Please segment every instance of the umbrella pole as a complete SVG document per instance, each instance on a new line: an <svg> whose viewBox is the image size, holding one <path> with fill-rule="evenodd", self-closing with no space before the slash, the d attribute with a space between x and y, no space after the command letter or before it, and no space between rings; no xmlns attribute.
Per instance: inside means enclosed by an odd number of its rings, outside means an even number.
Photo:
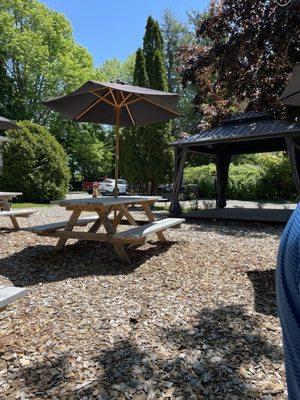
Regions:
<svg viewBox="0 0 300 400"><path fill-rule="evenodd" d="M118 196L118 184L119 164L119 157L120 137L120 107L116 107L116 140L115 159L115 180L114 197L117 198Z"/></svg>
<svg viewBox="0 0 300 400"><path fill-rule="evenodd" d="M118 196L118 182L119 162L119 157L120 137L119 139L120 133L120 107L116 106L116 136L115 141L116 139L115 158L115 180L114 197L117 198ZM114 223L116 226L117 211L115 207L114 210Z"/></svg>

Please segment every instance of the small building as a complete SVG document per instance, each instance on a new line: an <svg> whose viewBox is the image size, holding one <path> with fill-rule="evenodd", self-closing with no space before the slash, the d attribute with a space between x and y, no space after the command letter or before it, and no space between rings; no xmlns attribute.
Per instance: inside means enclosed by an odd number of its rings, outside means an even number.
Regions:
<svg viewBox="0 0 300 400"><path fill-rule="evenodd" d="M300 124L294 124L282 121L274 120L269 114L260 112L250 111L225 120L218 126L209 130L202 131L195 135L185 137L171 144L175 150L175 166L173 186L173 194L170 209L171 213L177 215L181 213L181 209L178 197L180 188L182 182L185 164L189 153L203 153L215 156L216 168L216 202L217 208L222 208L226 207L226 190L228 179L228 173L232 155L241 154L258 153L280 151L287 151L291 161L293 172L293 177L297 190L300 195Z"/></svg>

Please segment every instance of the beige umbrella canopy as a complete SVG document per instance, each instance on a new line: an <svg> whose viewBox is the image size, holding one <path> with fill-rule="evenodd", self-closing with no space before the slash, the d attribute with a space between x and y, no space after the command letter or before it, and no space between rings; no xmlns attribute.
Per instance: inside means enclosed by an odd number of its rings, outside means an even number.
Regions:
<svg viewBox="0 0 300 400"><path fill-rule="evenodd" d="M286 88L280 97L280 98L285 104L293 106L300 106L300 63L296 63L296 64L293 71L292 77Z"/></svg>
<svg viewBox="0 0 300 400"><path fill-rule="evenodd" d="M116 125L116 144L115 167L115 196L117 196L117 188L119 165L119 132L120 126L126 127L147 125L153 123L165 121L177 117L181 115L177 108L178 95L171 93L160 91L129 85L121 81L105 83L89 81L71 94L51 99L43 102L46 106L55 111L59 112L64 116L75 121L82 122L88 122L113 125Z"/></svg>

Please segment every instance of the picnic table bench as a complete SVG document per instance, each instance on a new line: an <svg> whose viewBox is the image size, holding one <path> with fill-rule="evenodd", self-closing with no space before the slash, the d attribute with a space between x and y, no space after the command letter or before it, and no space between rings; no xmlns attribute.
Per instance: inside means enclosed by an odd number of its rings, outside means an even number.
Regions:
<svg viewBox="0 0 300 400"><path fill-rule="evenodd" d="M125 244L143 244L149 235L156 234L160 242L166 241L163 231L169 228L177 226L184 222L184 219L176 218L168 218L161 220L155 220L155 216L151 210L151 206L160 198L151 196L121 196L116 198L111 196L92 199L88 198L69 200L64 200L59 203L60 206L72 211L72 213L69 220L51 224L31 227L24 229L42 236L56 237L59 239L55 249L61 250L64 246L68 239L87 240L112 243L113 247L122 261L126 262L130 261L125 249ZM146 216L149 222L141 226L137 226L137 222L134 217L130 212L129 208L139 206ZM124 217L133 228L117 233L117 229ZM75 226L84 226L92 222L93 224L88 231L79 231L73 230ZM90 217L78 219L83 211L97 213ZM98 233L98 231L102 225L106 233ZM113 219L108 217L113 212Z"/></svg>
<svg viewBox="0 0 300 400"><path fill-rule="evenodd" d="M20 227L16 217L23 218L27 218L37 210L31 209L11 209L9 202L15 197L16 197L23 194L20 192L0 192L0 217L9 217L15 229L19 231Z"/></svg>
<svg viewBox="0 0 300 400"><path fill-rule="evenodd" d="M28 289L11 286L6 286L0 285L0 311L4 309L11 303L23 297L27 294L27 290Z"/></svg>

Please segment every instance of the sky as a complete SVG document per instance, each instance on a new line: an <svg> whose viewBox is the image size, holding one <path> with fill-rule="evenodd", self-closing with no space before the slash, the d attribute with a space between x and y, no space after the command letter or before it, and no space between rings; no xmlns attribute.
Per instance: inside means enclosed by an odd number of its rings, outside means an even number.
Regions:
<svg viewBox="0 0 300 400"><path fill-rule="evenodd" d="M123 60L129 55L135 52L137 48L141 46L147 18L150 14L156 19L160 20L164 10L169 7L179 19L183 21L187 20L186 12L191 10L204 11L207 7L210 0L42 0L42 2L51 8L64 14L71 23L74 29L74 36L77 42L87 48L94 58L95 66L99 65L108 58L116 58Z"/></svg>

